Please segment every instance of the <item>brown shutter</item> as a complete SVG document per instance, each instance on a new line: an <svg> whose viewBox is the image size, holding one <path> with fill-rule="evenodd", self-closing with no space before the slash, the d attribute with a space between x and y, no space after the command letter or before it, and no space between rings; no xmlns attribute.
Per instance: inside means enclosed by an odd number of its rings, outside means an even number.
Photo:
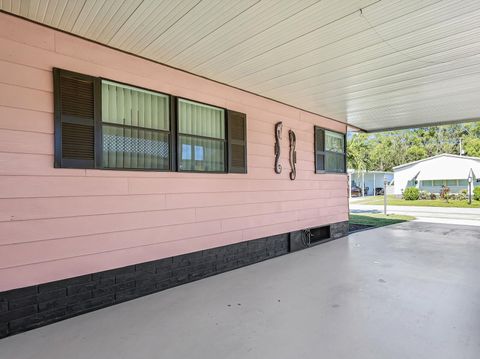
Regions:
<svg viewBox="0 0 480 359"><path fill-rule="evenodd" d="M53 69L54 81L55 123L55 167L84 168L95 168L95 111L97 110L95 106L95 78L90 76L79 74L64 70L58 69Z"/></svg>
<svg viewBox="0 0 480 359"><path fill-rule="evenodd" d="M247 136L246 121L246 114L245 114L229 110L227 111L228 147L228 172L233 173L247 173L247 141L246 134Z"/></svg>
<svg viewBox="0 0 480 359"><path fill-rule="evenodd" d="M325 171L325 131L315 125L314 129L314 133L315 161L315 172L317 173Z"/></svg>

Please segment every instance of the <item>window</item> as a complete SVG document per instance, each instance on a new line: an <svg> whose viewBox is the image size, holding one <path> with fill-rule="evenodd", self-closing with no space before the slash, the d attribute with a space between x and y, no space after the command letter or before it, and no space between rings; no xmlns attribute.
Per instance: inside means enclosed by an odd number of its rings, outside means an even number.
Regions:
<svg viewBox="0 0 480 359"><path fill-rule="evenodd" d="M459 180L458 181L458 186L464 187L468 187L468 180L464 179L463 180L461 179Z"/></svg>
<svg viewBox="0 0 480 359"><path fill-rule="evenodd" d="M453 186L457 186L457 180L447 180L446 183L447 181L446 185L450 187Z"/></svg>
<svg viewBox="0 0 480 359"><path fill-rule="evenodd" d="M327 172L334 172L345 173L345 136L344 134L326 130L315 126L315 169L316 173Z"/></svg>
<svg viewBox="0 0 480 359"><path fill-rule="evenodd" d="M241 113L191 101L164 94L95 77L54 68L55 136L55 167L145 170L166 170L247 173L246 115Z"/></svg>
<svg viewBox="0 0 480 359"><path fill-rule="evenodd" d="M169 169L170 126L169 121L169 99L166 95L102 80L102 141L103 159L102 164L104 168L145 169L154 169L165 170Z"/></svg>
<svg viewBox="0 0 480 359"><path fill-rule="evenodd" d="M178 169L182 171L225 172L225 111L222 109L182 99L178 99L178 139L180 155Z"/></svg>
<svg viewBox="0 0 480 359"><path fill-rule="evenodd" d="M442 187L440 186L444 185L444 180L433 180L433 186L435 186Z"/></svg>
<svg viewBox="0 0 480 359"><path fill-rule="evenodd" d="M432 180L423 180L420 182L421 186L422 187L432 187Z"/></svg>

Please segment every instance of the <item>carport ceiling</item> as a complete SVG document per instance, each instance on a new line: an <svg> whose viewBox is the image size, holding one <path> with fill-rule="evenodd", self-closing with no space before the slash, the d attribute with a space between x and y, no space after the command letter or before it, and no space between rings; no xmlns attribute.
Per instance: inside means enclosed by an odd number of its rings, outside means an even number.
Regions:
<svg viewBox="0 0 480 359"><path fill-rule="evenodd" d="M0 0L1 8L5 11L135 54L310 111L339 120L369 131L477 119L480 109L480 2L476 0L296 0L123 0Z"/></svg>

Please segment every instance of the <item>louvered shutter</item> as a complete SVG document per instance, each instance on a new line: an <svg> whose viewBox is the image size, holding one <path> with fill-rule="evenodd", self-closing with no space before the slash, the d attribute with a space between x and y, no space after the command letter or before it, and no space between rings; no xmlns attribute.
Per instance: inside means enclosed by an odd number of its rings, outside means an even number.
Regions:
<svg viewBox="0 0 480 359"><path fill-rule="evenodd" d="M96 82L96 78L89 76L59 69L54 69L55 130L55 167L82 168L95 168L95 112L97 109L95 105Z"/></svg>
<svg viewBox="0 0 480 359"><path fill-rule="evenodd" d="M315 126L314 129L315 139L314 137L315 155L315 172L317 173L326 171L325 170L325 132L324 130L320 128Z"/></svg>
<svg viewBox="0 0 480 359"><path fill-rule="evenodd" d="M246 135L247 131L246 126L246 114L245 114L229 110L227 111L228 147L228 172L233 173L247 173L247 140Z"/></svg>

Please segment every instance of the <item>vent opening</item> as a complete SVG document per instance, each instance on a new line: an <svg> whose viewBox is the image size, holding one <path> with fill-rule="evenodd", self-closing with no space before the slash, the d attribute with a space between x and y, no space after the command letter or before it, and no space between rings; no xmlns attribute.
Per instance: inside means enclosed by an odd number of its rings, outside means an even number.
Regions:
<svg viewBox="0 0 480 359"><path fill-rule="evenodd" d="M330 239L330 225L326 226L313 228L310 229L310 244L313 244L328 240Z"/></svg>

